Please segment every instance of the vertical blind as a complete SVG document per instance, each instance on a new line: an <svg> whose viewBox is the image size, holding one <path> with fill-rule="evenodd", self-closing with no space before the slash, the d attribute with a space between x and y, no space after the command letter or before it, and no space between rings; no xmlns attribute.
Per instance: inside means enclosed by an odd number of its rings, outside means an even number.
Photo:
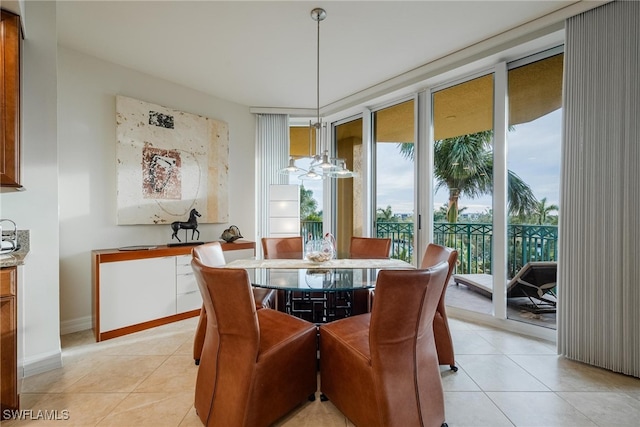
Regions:
<svg viewBox="0 0 640 427"><path fill-rule="evenodd" d="M279 170L287 166L289 154L289 116L280 114L258 114L256 128L256 161L257 217L257 232L258 238L269 236L269 192L271 184L288 184L288 175L280 174Z"/></svg>
<svg viewBox="0 0 640 427"><path fill-rule="evenodd" d="M564 88L564 138L560 228L559 233L560 258L558 276L559 303L558 334L558 352L566 357L629 375L640 377L640 78L640 2L616 1L568 19L566 25Z"/></svg>

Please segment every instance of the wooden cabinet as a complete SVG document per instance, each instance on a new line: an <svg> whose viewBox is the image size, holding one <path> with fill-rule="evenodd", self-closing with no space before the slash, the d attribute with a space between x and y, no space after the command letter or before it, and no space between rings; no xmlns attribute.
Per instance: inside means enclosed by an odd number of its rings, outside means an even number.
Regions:
<svg viewBox="0 0 640 427"><path fill-rule="evenodd" d="M168 323L199 315L202 299L190 266L192 246L160 246L154 249L128 250L109 249L92 251L93 311L93 327L97 342ZM227 261L255 256L255 242L245 241L237 241L233 243L221 243Z"/></svg>
<svg viewBox="0 0 640 427"><path fill-rule="evenodd" d="M0 370L1 374L0 379L0 419L6 409L18 410L19 405L19 398L17 384L17 307L16 303L17 295L17 267L0 268Z"/></svg>
<svg viewBox="0 0 640 427"><path fill-rule="evenodd" d="M20 53L21 29L19 16L2 10L0 25L0 163L0 185L4 188L21 188L20 181Z"/></svg>

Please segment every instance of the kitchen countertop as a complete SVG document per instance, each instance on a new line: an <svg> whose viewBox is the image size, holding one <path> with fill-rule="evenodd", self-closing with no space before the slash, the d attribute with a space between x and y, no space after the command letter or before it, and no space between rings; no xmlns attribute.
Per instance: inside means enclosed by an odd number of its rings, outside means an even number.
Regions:
<svg viewBox="0 0 640 427"><path fill-rule="evenodd" d="M25 259L29 252L29 230L17 230L17 238L19 249L15 252L0 254L0 268L17 266L18 265L23 265Z"/></svg>

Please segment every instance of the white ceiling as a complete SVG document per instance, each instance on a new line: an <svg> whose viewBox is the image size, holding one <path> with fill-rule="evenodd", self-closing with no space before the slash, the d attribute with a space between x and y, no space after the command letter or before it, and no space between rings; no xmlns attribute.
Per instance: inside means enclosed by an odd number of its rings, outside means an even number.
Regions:
<svg viewBox="0 0 640 427"><path fill-rule="evenodd" d="M576 3L574 1L225 1L59 1L57 8L58 43L63 46L241 104L253 107L316 108L316 22L311 19L310 12L314 7L324 7L328 17L320 24L320 106L329 104L440 58Z"/></svg>

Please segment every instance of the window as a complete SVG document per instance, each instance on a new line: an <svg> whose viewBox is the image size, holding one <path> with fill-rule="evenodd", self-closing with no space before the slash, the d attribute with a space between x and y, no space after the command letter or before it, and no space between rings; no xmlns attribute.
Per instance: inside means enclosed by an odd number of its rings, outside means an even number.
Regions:
<svg viewBox="0 0 640 427"><path fill-rule="evenodd" d="M474 274L478 280L484 280L487 287L491 288L494 270L492 260L493 126L494 74L488 74L433 93L434 165L434 243L455 248L459 254L456 274ZM469 310L490 313L492 308L490 299L475 292L475 288L463 285L447 290L447 304Z"/></svg>
<svg viewBox="0 0 640 427"><path fill-rule="evenodd" d="M365 226L364 222L366 205L362 192L363 184L362 180L367 179L363 165L364 161L363 148L363 121L361 117L335 126L334 131L334 136L336 151L336 157L343 158L351 168L355 175L352 179L338 179L333 182L335 190L335 234L338 253L338 257L348 257L351 236L363 236Z"/></svg>
<svg viewBox="0 0 640 427"><path fill-rule="evenodd" d="M373 237L384 238L391 238L392 242L391 257L413 263L414 239L414 207L415 173L414 169L415 125L414 113L415 103L413 99L373 112L373 124L374 158L375 194L374 203L375 209Z"/></svg>
<svg viewBox="0 0 640 427"><path fill-rule="evenodd" d="M516 180L530 188L534 201L534 206L524 209L515 208L510 214L507 233L508 239L508 258L507 274L509 279L513 278L527 262L546 261L557 261L560 173L562 100L563 53L543 58L529 58L509 64L508 79L509 121L510 127L508 135L508 168ZM548 301L557 302L553 288L543 297L547 301L507 295L507 317L514 320L529 322L552 328L556 327L555 307Z"/></svg>

